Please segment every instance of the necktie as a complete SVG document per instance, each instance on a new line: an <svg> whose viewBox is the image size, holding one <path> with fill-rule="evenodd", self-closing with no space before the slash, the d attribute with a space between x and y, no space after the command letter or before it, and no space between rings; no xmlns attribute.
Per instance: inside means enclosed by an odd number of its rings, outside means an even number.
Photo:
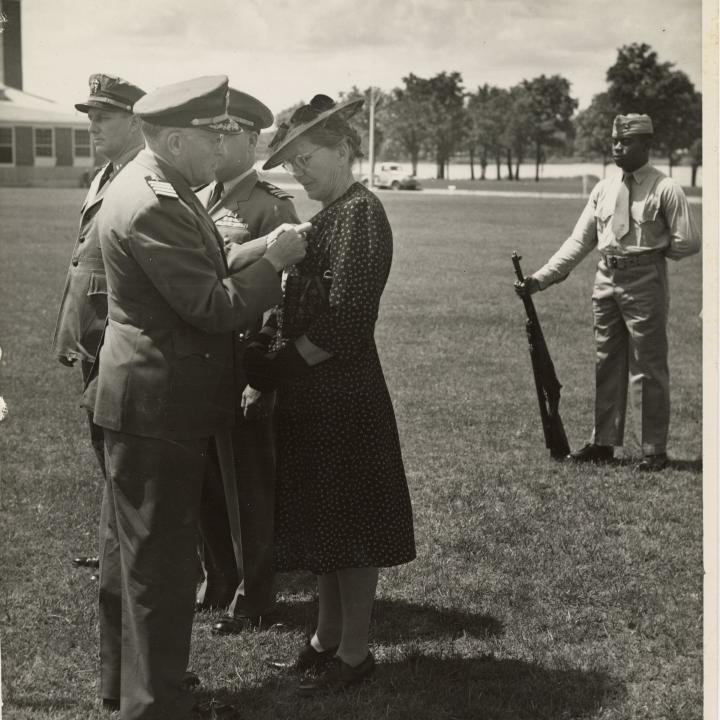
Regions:
<svg viewBox="0 0 720 720"><path fill-rule="evenodd" d="M215 185L211 194L208 201L206 208L209 209L215 205L221 198L224 191L224 186L222 182L218 181Z"/></svg>
<svg viewBox="0 0 720 720"><path fill-rule="evenodd" d="M100 180L99 186L98 187L98 191L105 185L110 178L114 170L113 162L110 162L106 167Z"/></svg>
<svg viewBox="0 0 720 720"><path fill-rule="evenodd" d="M619 240L629 232L630 228L630 181L631 175L623 175L623 181L618 190L613 215L611 227L616 240Z"/></svg>

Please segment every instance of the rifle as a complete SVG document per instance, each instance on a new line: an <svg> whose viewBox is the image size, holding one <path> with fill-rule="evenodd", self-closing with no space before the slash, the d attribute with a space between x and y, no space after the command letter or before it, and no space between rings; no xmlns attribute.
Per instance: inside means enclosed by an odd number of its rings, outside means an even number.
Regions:
<svg viewBox="0 0 720 720"><path fill-rule="evenodd" d="M559 412L560 390L562 386L558 380L536 312L531 295L522 296L527 316L526 329L539 407L545 439L546 446L550 451L551 457L555 459L563 459L569 454L570 448ZM525 280L520 265L521 257L513 251L512 260L517 278L521 283Z"/></svg>

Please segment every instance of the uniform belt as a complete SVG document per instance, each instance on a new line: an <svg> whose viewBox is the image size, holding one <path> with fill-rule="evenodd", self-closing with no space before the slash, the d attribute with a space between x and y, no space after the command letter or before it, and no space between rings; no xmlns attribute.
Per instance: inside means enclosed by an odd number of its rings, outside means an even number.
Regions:
<svg viewBox="0 0 720 720"><path fill-rule="evenodd" d="M646 252L630 255L603 255L603 260L608 268L615 269L622 269L630 267L641 266L651 264L655 262L664 255L660 252L655 251L651 252Z"/></svg>

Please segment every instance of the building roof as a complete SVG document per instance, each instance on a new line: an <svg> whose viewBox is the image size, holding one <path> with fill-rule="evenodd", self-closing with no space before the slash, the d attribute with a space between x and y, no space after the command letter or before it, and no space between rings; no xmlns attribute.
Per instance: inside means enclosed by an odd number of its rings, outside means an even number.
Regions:
<svg viewBox="0 0 720 720"><path fill-rule="evenodd" d="M64 107L55 102L20 90L0 84L0 123L42 125L42 124L74 126L87 128L87 117L79 112L71 112L65 111Z"/></svg>

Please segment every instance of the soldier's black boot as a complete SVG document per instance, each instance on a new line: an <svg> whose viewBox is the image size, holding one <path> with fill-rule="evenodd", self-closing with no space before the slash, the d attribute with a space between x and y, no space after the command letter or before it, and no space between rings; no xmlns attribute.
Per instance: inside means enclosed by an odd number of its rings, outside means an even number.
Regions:
<svg viewBox="0 0 720 720"><path fill-rule="evenodd" d="M605 463L612 462L614 455L614 450L612 446L598 445L594 443L587 443L584 447L569 454L568 458L575 462L582 462Z"/></svg>

